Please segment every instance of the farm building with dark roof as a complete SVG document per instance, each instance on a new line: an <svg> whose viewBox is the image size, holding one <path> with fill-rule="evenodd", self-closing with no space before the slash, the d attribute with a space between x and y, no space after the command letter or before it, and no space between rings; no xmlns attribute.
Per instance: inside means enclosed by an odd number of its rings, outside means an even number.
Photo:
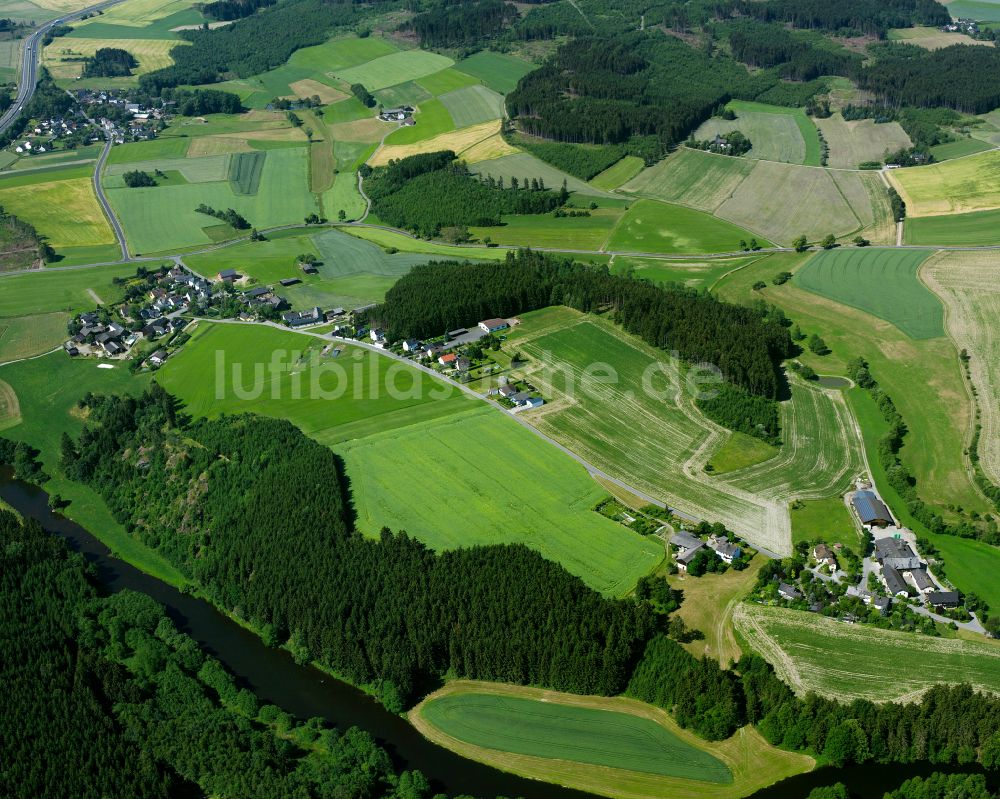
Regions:
<svg viewBox="0 0 1000 799"><path fill-rule="evenodd" d="M893 519L886 505L873 493L869 491L862 490L855 493L851 500L861 522L866 525L887 526L893 523Z"/></svg>

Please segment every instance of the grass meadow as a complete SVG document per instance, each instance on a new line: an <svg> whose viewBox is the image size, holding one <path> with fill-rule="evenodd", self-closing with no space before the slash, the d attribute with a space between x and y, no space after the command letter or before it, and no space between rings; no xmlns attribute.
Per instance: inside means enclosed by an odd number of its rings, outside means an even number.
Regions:
<svg viewBox="0 0 1000 799"><path fill-rule="evenodd" d="M534 64L514 56L482 50L456 63L456 69L479 80L490 89L501 94L507 94L515 88L519 79L536 68Z"/></svg>
<svg viewBox="0 0 1000 799"><path fill-rule="evenodd" d="M160 40L143 38L137 39L60 37L43 49L42 64L52 75L62 85L71 85L77 88L95 86L103 88L135 86L139 75L170 66L174 63L170 53L173 48L184 44L183 40L169 39ZM132 75L120 78L81 78L83 67L83 58L92 57L99 48L116 48L126 50L138 60L138 67L132 70Z"/></svg>
<svg viewBox="0 0 1000 799"><path fill-rule="evenodd" d="M613 165L594 177L589 181L591 185L603 191L613 191L636 176L645 167L642 159L636 156L625 156Z"/></svg>
<svg viewBox="0 0 1000 799"><path fill-rule="evenodd" d="M71 318L70 314L62 312L53 312L28 316L0 317L0 363L36 356L58 347L68 337L67 325Z"/></svg>
<svg viewBox="0 0 1000 799"><path fill-rule="evenodd" d="M429 96L440 96L468 86L476 85L480 82L474 77L458 70L454 66L429 75L424 76L415 81Z"/></svg>
<svg viewBox="0 0 1000 799"><path fill-rule="evenodd" d="M730 272L745 267L763 256L708 259L701 261L686 259L682 261L628 256L616 256L611 267L612 271L617 274L630 274L657 284L677 283L692 288L710 288L717 281Z"/></svg>
<svg viewBox="0 0 1000 799"><path fill-rule="evenodd" d="M409 720L425 737L462 755L520 775L618 799L653 799L666 796L676 799L737 799L778 780L812 769L813 759L773 748L749 726L726 741L710 743L679 727L666 711L629 698L584 697L533 688L471 681L452 681L408 712Z"/></svg>
<svg viewBox="0 0 1000 799"><path fill-rule="evenodd" d="M741 250L740 241L746 242L755 237L749 231L700 211L684 207L650 200L640 200L631 206L615 227L606 245L608 250L657 253L695 253L734 252ZM763 247L772 246L770 241L758 239L758 244Z"/></svg>
<svg viewBox="0 0 1000 799"><path fill-rule="evenodd" d="M820 145L815 126L801 108L790 108L745 101L731 101L727 106L736 113L736 120L727 120L717 117L711 118L701 125L694 135L698 140L713 139L716 135L738 130L751 140L752 148L748 154L749 158L815 166L820 166Z"/></svg>
<svg viewBox="0 0 1000 799"><path fill-rule="evenodd" d="M385 248L392 248L411 253L420 253L460 260L470 259L479 260L503 260L506 256L507 250L503 248L472 247L458 246L413 238L398 232L371 227L353 226L344 230L352 236L366 240Z"/></svg>
<svg viewBox="0 0 1000 799"><path fill-rule="evenodd" d="M790 511L792 526L793 543L821 539L830 544L840 543L860 554L861 540L853 519L842 498L838 496L819 500L807 500L802 502L800 507L793 507Z"/></svg>
<svg viewBox="0 0 1000 799"><path fill-rule="evenodd" d="M558 562L598 590L617 595L628 594L637 580L663 559L662 544L641 537L590 509L604 494L581 467L498 411L411 367L359 348L344 345L338 358L322 362L342 366L341 374L330 373L331 366L310 364L308 351L318 352L323 342L311 337L262 327L203 324L180 357L173 358L158 372L158 381L184 400L193 415L252 412L289 419L311 437L334 448L344 458L361 531L376 537L383 525L407 532L440 549L484 543L522 542ZM248 390L253 369L264 369L275 351L286 353L293 366L275 379L266 379L262 396L243 400L229 387L233 369L239 369L240 385ZM230 365L223 391L217 390L217 357L221 351ZM324 399L308 390L314 383L327 395ZM421 474L418 502L412 475Z"/></svg>
<svg viewBox="0 0 1000 799"><path fill-rule="evenodd" d="M876 124L872 119L845 121L842 115L838 112L825 119L816 119L815 123L823 135L829 147L828 166L834 168L855 169L863 162L880 161L888 154L913 145L897 121Z"/></svg>
<svg viewBox="0 0 1000 799"><path fill-rule="evenodd" d="M908 218L961 213L1000 208L1000 151L992 150L964 158L923 166L892 170L888 174L906 203Z"/></svg>
<svg viewBox="0 0 1000 799"><path fill-rule="evenodd" d="M616 207L601 208L591 211L589 217L555 217L550 214L512 215L503 218L501 226L470 228L470 232L482 241L489 237L491 241L501 245L557 248L565 246L581 249L600 250L606 246L611 235L623 214L623 202Z"/></svg>
<svg viewBox="0 0 1000 799"><path fill-rule="evenodd" d="M927 246L987 246L1000 244L1000 210L988 210L967 213L907 218L904 227L904 239L907 244Z"/></svg>
<svg viewBox="0 0 1000 799"><path fill-rule="evenodd" d="M938 683L969 683L982 690L1000 693L1000 645L986 639L975 641L950 638L931 638L918 634L849 624L800 611L744 603L738 606L734 619L737 629L753 649L768 660L781 678L801 695L809 691L836 696L843 701L861 698L877 701L917 699L922 692Z"/></svg>
<svg viewBox="0 0 1000 799"><path fill-rule="evenodd" d="M477 84L458 89L440 96L440 100L444 105L451 117L456 128L466 127L502 117L504 112L503 107L503 96L482 85Z"/></svg>
<svg viewBox="0 0 1000 799"><path fill-rule="evenodd" d="M402 127L390 133L386 138L386 144L408 144L431 138L450 131L455 128L451 115L441 100L436 98L431 98L418 103L414 117L417 124L410 127Z"/></svg>
<svg viewBox="0 0 1000 799"><path fill-rule="evenodd" d="M361 83L370 91L374 91L417 79L435 73L452 66L454 62L446 57L426 50L410 50L390 53L356 65L344 68L332 67L328 68L338 79L348 84Z"/></svg>
<svg viewBox="0 0 1000 799"><path fill-rule="evenodd" d="M521 152L483 161L470 166L471 171L483 175L491 175L495 178L502 177L508 186L512 176L521 181L525 178L538 178L544 181L547 188L558 189L565 179L568 190L583 197L592 196L610 196L605 192L597 189L579 179L569 175L525 152Z"/></svg>
<svg viewBox="0 0 1000 799"><path fill-rule="evenodd" d="M738 432L733 432L713 454L707 464L712 474L720 475L757 465L777 456L779 448L753 436Z"/></svg>
<svg viewBox="0 0 1000 799"><path fill-rule="evenodd" d="M971 155L988 150L992 148L990 144L979 139L970 137L968 138L961 138L931 147L930 150L936 161L944 161Z"/></svg>
<svg viewBox="0 0 1000 799"><path fill-rule="evenodd" d="M818 253L796 272L793 280L797 286L889 322L914 339L928 339L944 335L943 306L939 298L920 281L917 273L932 251L887 249L852 248L828 250Z"/></svg>

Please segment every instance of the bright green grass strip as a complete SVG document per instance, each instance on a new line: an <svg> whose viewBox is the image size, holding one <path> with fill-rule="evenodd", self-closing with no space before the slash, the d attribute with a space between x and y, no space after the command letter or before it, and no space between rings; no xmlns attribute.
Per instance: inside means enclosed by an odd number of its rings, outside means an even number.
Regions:
<svg viewBox="0 0 1000 799"><path fill-rule="evenodd" d="M427 139L454 129L454 124L448 110L440 99L433 98L419 103L414 118L416 125L409 127L403 127L391 133L386 139L386 144L408 144Z"/></svg>
<svg viewBox="0 0 1000 799"><path fill-rule="evenodd" d="M643 199L634 204L617 225L607 244L607 249L615 251L661 253L697 253L734 252L741 249L740 241L749 242L755 238L761 247L770 247L771 243L735 225L700 211L681 206Z"/></svg>
<svg viewBox="0 0 1000 799"><path fill-rule="evenodd" d="M234 192L241 195L252 195L258 192L266 156L266 152L261 151L235 153L231 156L228 174L228 180Z"/></svg>
<svg viewBox="0 0 1000 799"><path fill-rule="evenodd" d="M738 112L741 110L786 115L792 117L798 127L806 146L805 156L803 164L809 166L821 166L821 150L817 128L801 108L791 108L747 101L731 101L730 106Z"/></svg>
<svg viewBox="0 0 1000 799"><path fill-rule="evenodd" d="M519 79L536 68L534 64L516 57L483 50L459 62L455 68L480 80L488 87L502 94L507 94L515 88Z"/></svg>
<svg viewBox="0 0 1000 799"><path fill-rule="evenodd" d="M448 735L477 746L531 756L564 760L632 771L724 784L732 783L732 775L727 766L715 757L688 744L654 721L625 713L483 693L464 693L433 699L423 706L422 715L429 722Z"/></svg>
<svg viewBox="0 0 1000 799"><path fill-rule="evenodd" d="M988 210L959 214L924 217L913 217L906 219L904 227L904 237L907 244L931 246L975 246L1000 244L1000 210Z"/></svg>
<svg viewBox="0 0 1000 799"><path fill-rule="evenodd" d="M9 172L0 174L0 190L21 187L28 187L37 184L91 177L93 170L91 165L41 170L37 172Z"/></svg>
<svg viewBox="0 0 1000 799"><path fill-rule="evenodd" d="M136 162L163 159L181 159L185 157L190 141L186 138L159 138L151 141L131 143L114 146L110 152L107 163L111 165L116 164L130 164Z"/></svg>
<svg viewBox="0 0 1000 799"><path fill-rule="evenodd" d="M966 156L992 149L991 145L978 139L970 138L962 138L955 141L937 145L929 149L931 153L936 161L943 161Z"/></svg>
<svg viewBox="0 0 1000 799"><path fill-rule="evenodd" d="M767 443L758 438L735 431L712 456L708 464L713 474L723 474L761 463L775 457L779 452L778 448Z"/></svg>
<svg viewBox="0 0 1000 799"><path fill-rule="evenodd" d="M827 298L866 312L893 324L910 337L916 339L929 339L944 335L942 302L916 276L920 266L931 253L927 251L854 248L830 250L819 253L797 272L793 280L796 285Z"/></svg>
<svg viewBox="0 0 1000 799"><path fill-rule="evenodd" d="M460 260L472 259L493 260L504 260L507 252L505 248L469 247L462 247L412 238L403 234L378 228L352 227L345 230L350 234L387 248L393 247L408 252L425 253Z"/></svg>
<svg viewBox="0 0 1000 799"><path fill-rule="evenodd" d="M606 191L612 191L633 178L644 168L644 160L636 156L626 156L590 180L591 185Z"/></svg>
<svg viewBox="0 0 1000 799"><path fill-rule="evenodd" d="M800 501L801 507L791 507L790 512L793 544L803 541L823 540L829 544L839 543L849 547L858 554L860 539L853 521L842 498L838 496L825 499Z"/></svg>
<svg viewBox="0 0 1000 799"><path fill-rule="evenodd" d="M438 96L479 82L476 78L454 68L449 68L419 79L417 83L432 95Z"/></svg>
<svg viewBox="0 0 1000 799"><path fill-rule="evenodd" d="M386 55L356 66L343 69L337 68L332 69L338 78L350 84L361 83L370 91L374 91L417 79L449 67L454 63L450 58L424 50L410 50Z"/></svg>
<svg viewBox="0 0 1000 799"><path fill-rule="evenodd" d="M375 109L368 109L356 98L352 96L327 106L323 110L324 121L328 124L334 124L353 121L369 117L374 115Z"/></svg>

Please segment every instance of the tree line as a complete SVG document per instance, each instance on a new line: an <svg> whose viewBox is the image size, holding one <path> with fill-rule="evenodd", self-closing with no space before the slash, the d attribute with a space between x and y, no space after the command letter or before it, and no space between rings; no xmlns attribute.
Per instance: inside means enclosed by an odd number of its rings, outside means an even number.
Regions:
<svg viewBox="0 0 1000 799"><path fill-rule="evenodd" d="M371 312L371 318L388 331L391 338L427 338L488 318L507 317L552 305L565 305L587 313L608 308L623 328L651 345L674 353L688 362L715 364L729 382L754 395L774 400L779 394L783 383L778 373L780 362L791 354L792 345L788 330L756 309L724 303L705 293L678 286L663 287L609 273L606 267L591 267L530 250L508 253L505 262L484 264L432 263L415 267L386 293L385 302Z"/></svg>
<svg viewBox="0 0 1000 799"><path fill-rule="evenodd" d="M0 735L4 742L4 768L0 770L0 795L14 799L66 796L111 799L161 799L183 796L271 797L293 799L424 799L431 794L427 780L418 772L397 773L388 755L365 731L332 729L319 718L301 722L274 705L264 705L168 619L162 607L146 595L127 591L103 597L90 581L87 562L31 519L23 523L15 514L0 509L0 678L4 686L4 713L0 715Z"/></svg>
<svg viewBox="0 0 1000 799"><path fill-rule="evenodd" d="M440 151L392 161L388 165L363 170L365 191L371 200L373 212L384 222L428 237L437 235L443 227L500 225L505 214L536 214L550 212L566 202L569 193L551 191L538 184L512 182L508 186L474 176L452 151Z"/></svg>

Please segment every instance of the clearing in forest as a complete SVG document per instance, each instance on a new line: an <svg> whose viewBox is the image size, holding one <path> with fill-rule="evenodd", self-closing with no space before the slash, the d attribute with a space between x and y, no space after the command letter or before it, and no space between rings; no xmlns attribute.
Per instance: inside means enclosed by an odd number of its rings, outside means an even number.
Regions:
<svg viewBox="0 0 1000 799"><path fill-rule="evenodd" d="M699 140L713 139L716 135L738 130L750 140L752 148L746 157L795 164L820 166L820 145L815 127L811 119L799 108L790 108L750 102L732 101L726 106L736 113L736 120L726 120L719 117L712 117L700 126L693 136Z"/></svg>
<svg viewBox="0 0 1000 799"><path fill-rule="evenodd" d="M735 627L752 648L771 663L779 676L800 695L812 691L848 702L859 697L875 701L915 700L932 685L942 683L969 683L981 690L1000 693L1000 644L987 640L977 641L929 637L916 633L881 629L865 625L853 625L803 611L741 603L734 614Z"/></svg>
<svg viewBox="0 0 1000 799"><path fill-rule="evenodd" d="M945 302L947 330L957 347L969 354L968 369L978 394L981 429L979 443L980 464L993 481L1000 484L1000 405L997 401L1000 391L1000 275L996 255L984 252L941 252L931 258L923 268L923 276L929 286Z"/></svg>

